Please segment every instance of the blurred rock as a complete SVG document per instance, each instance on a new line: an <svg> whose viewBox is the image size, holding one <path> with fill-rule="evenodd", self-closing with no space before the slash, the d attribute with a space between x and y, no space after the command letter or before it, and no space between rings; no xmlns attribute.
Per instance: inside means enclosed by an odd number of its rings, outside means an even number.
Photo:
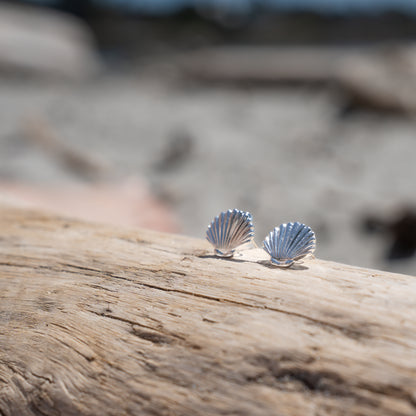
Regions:
<svg viewBox="0 0 416 416"><path fill-rule="evenodd" d="M100 65L94 49L93 40L88 28L75 18L65 14L39 8L22 6L14 6L4 4L0 6L0 73L12 75L48 76L75 79L85 78L97 71Z"/></svg>
<svg viewBox="0 0 416 416"><path fill-rule="evenodd" d="M23 121L22 132L28 144L34 145L49 155L63 168L81 178L88 180L102 180L111 175L111 168L105 161L101 160L91 151L84 149L77 149L73 146L59 134L47 120L40 116L36 116Z"/></svg>
<svg viewBox="0 0 416 416"><path fill-rule="evenodd" d="M185 76L203 82L214 82L244 85L317 84L337 87L343 94L348 107L361 108L405 114L416 114L416 46L409 44L398 46L378 46L362 48L340 48L324 46L313 47L233 47L213 48L190 53L179 60L179 67Z"/></svg>
<svg viewBox="0 0 416 416"><path fill-rule="evenodd" d="M174 132L160 159L155 166L156 169L162 171L169 171L173 169L177 168L184 164L190 158L192 154L193 145L194 141L192 137L188 132L184 131L178 131Z"/></svg>
<svg viewBox="0 0 416 416"><path fill-rule="evenodd" d="M228 47L212 48L190 53L182 58L179 65L185 75L203 81L226 82L236 83L238 82L259 84L264 83L290 83L294 82L321 83L331 81L335 76L338 67L347 52L338 48L318 47L251 47Z"/></svg>
<svg viewBox="0 0 416 416"><path fill-rule="evenodd" d="M136 177L131 177L118 182L112 182L90 185L76 185L55 187L51 186L38 186L21 183L0 183L0 202L10 203L32 208L45 210L54 213L84 220L106 223L122 226L134 226L167 232L179 232L178 222L169 208L153 196L145 182Z"/></svg>
<svg viewBox="0 0 416 416"><path fill-rule="evenodd" d="M412 45L397 47L392 47L371 54L346 58L338 69L336 79L343 89L351 98L357 106L371 108L383 111L388 111L411 115L416 113L416 47Z"/></svg>
<svg viewBox="0 0 416 416"><path fill-rule="evenodd" d="M416 254L416 209L413 207L405 207L397 212L392 214L387 218L382 218L378 216L371 215L365 218L362 224L364 231L370 233L382 233L388 242L388 247L385 254L385 259L389 261L395 261L405 259L412 257Z"/></svg>

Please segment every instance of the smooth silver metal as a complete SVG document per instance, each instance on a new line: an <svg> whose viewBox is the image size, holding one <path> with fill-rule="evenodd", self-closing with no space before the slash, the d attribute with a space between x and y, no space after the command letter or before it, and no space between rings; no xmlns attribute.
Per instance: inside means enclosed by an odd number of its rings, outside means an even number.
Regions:
<svg viewBox="0 0 416 416"><path fill-rule="evenodd" d="M315 234L310 227L298 222L292 222L280 225L270 232L263 242L263 248L271 257L271 262L275 265L281 267L289 267L295 262L314 252L316 247L316 238Z"/></svg>
<svg viewBox="0 0 416 416"><path fill-rule="evenodd" d="M235 249L241 245L252 241L254 234L254 227L252 221L252 215L248 212L241 211L237 209L231 210L223 212L216 216L209 226L206 235L207 240L213 245L215 254L220 257L229 257L233 256Z"/></svg>

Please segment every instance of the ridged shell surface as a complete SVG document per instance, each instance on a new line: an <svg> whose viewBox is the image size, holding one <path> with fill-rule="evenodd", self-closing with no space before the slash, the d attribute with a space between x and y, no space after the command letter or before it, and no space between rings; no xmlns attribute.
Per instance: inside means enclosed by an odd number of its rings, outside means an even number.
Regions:
<svg viewBox="0 0 416 416"><path fill-rule="evenodd" d="M215 254L221 257L231 257L238 246L249 242L253 239L254 233L254 227L252 221L252 215L248 212L241 211L236 209L223 212L215 218L209 226L206 235L207 240L215 247Z"/></svg>
<svg viewBox="0 0 416 416"><path fill-rule="evenodd" d="M286 224L282 224L269 233L263 242L263 248L271 257L272 263L280 267L290 267L295 261L313 253L316 247L316 239L315 234L310 227L298 222L291 222Z"/></svg>

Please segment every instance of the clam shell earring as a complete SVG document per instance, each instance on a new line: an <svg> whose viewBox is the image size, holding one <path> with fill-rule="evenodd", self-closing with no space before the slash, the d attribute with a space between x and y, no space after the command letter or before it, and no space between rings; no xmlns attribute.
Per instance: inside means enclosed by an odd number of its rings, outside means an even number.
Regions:
<svg viewBox="0 0 416 416"><path fill-rule="evenodd" d="M282 224L269 233L263 242L263 248L271 257L271 262L275 265L281 267L289 267L296 261L301 259L309 254L313 253L316 247L316 239L315 234L310 227L298 222L291 222L286 224Z"/></svg>
<svg viewBox="0 0 416 416"><path fill-rule="evenodd" d="M254 227L252 221L252 215L248 212L241 211L237 209L222 212L217 216L216 216L209 226L206 235L207 240L213 245L215 254L220 257L229 257L233 256L235 249L241 245L252 241L254 234Z"/></svg>

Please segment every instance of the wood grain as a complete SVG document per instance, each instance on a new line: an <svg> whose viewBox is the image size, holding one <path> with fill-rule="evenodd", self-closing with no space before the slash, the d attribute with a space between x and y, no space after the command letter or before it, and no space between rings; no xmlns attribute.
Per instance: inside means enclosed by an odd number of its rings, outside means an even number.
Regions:
<svg viewBox="0 0 416 416"><path fill-rule="evenodd" d="M209 244L202 240L141 230L128 230L80 222L2 206L0 213L0 416L59 415L302 415L416 415L416 281L413 277L363 269L315 259L308 260L292 269L282 270L267 266L265 253L259 249L242 251L234 260L213 258Z"/></svg>

